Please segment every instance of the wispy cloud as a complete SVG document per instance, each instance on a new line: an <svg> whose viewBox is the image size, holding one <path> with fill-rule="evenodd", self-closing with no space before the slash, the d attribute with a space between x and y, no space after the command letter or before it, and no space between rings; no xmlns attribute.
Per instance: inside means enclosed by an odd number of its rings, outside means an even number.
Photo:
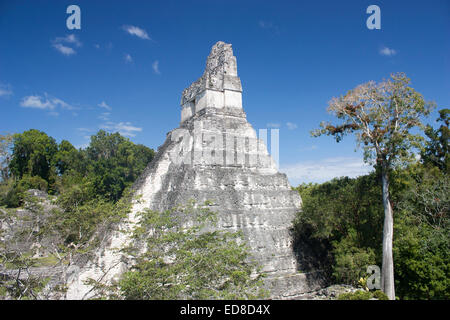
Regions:
<svg viewBox="0 0 450 320"><path fill-rule="evenodd" d="M111 114L110 112L107 112L103 113L99 116L97 117L101 120L105 121L109 121L110 119Z"/></svg>
<svg viewBox="0 0 450 320"><path fill-rule="evenodd" d="M79 131L85 133L89 133L94 132L94 130L89 128L81 127L76 129Z"/></svg>
<svg viewBox="0 0 450 320"><path fill-rule="evenodd" d="M160 74L159 65L159 61L157 60L153 62L152 66L153 70L156 74Z"/></svg>
<svg viewBox="0 0 450 320"><path fill-rule="evenodd" d="M95 132L96 130L90 128L80 127L81 128L77 128L77 130L79 133L79 135L81 135L85 141L84 143L80 144L75 146L75 148L80 149L84 149L88 147L89 146L89 142L91 138L91 135L95 134Z"/></svg>
<svg viewBox="0 0 450 320"><path fill-rule="evenodd" d="M56 98L51 98L51 103L57 106L59 106L63 108L64 109L71 110L75 109L75 108L64 101L60 99Z"/></svg>
<svg viewBox="0 0 450 320"><path fill-rule="evenodd" d="M319 183L327 181L337 177L347 176L350 177L355 177L366 174L374 169L369 165L365 164L362 159L358 158L342 157L337 157L335 158L329 158L316 161L310 161L300 162L295 164L287 165L281 168L280 171L286 173L291 183L294 185L305 182L307 183L311 182L315 182Z"/></svg>
<svg viewBox="0 0 450 320"><path fill-rule="evenodd" d="M58 51L64 55L68 56L76 54L76 50L72 47L80 47L82 44L74 34L71 34L64 37L58 37L51 41L53 47Z"/></svg>
<svg viewBox="0 0 450 320"><path fill-rule="evenodd" d="M269 29L274 27L273 23L271 22L260 20L258 23L259 27L263 29Z"/></svg>
<svg viewBox="0 0 450 320"><path fill-rule="evenodd" d="M261 29L274 32L275 33L279 33L279 27L271 22L269 21L259 20L258 25Z"/></svg>
<svg viewBox="0 0 450 320"><path fill-rule="evenodd" d="M280 126L280 124L278 123L268 123L265 125L269 128L279 128Z"/></svg>
<svg viewBox="0 0 450 320"><path fill-rule="evenodd" d="M311 145L311 146L300 148L300 151L310 151L317 150L318 148L318 146L316 145Z"/></svg>
<svg viewBox="0 0 450 320"><path fill-rule="evenodd" d="M287 122L286 125L287 126L289 130L293 130L297 128L298 127L297 124L289 122Z"/></svg>
<svg viewBox="0 0 450 320"><path fill-rule="evenodd" d="M53 110L56 106L49 101L50 100L44 99L40 96L26 96L21 100L20 105L20 106L28 108L45 109Z"/></svg>
<svg viewBox="0 0 450 320"><path fill-rule="evenodd" d="M101 108L107 109L106 110L110 111L113 109L104 101L103 101L99 104L97 105Z"/></svg>
<svg viewBox="0 0 450 320"><path fill-rule="evenodd" d="M55 49L64 55L69 56L77 53L76 52L76 51L70 47L65 46L59 43L54 43L53 46Z"/></svg>
<svg viewBox="0 0 450 320"><path fill-rule="evenodd" d="M380 49L379 54L385 56L393 56L397 54L397 51L391 48L385 47L384 47Z"/></svg>
<svg viewBox="0 0 450 320"><path fill-rule="evenodd" d="M121 122L117 123L113 122L108 122L106 123L101 125L100 128L111 132L119 132L120 134L124 136L133 137L135 136L137 132L141 132L143 128L133 126L130 122Z"/></svg>
<svg viewBox="0 0 450 320"><path fill-rule="evenodd" d="M109 132L118 132L122 135L128 137L134 137L137 133L142 131L142 128L134 126L131 122L122 121L120 122L116 122L112 121L112 107L108 105L104 100L97 106L107 110L107 112L102 112L97 118L103 121L98 127ZM83 130L87 132L91 132L90 129L83 128L79 128L80 132Z"/></svg>
<svg viewBox="0 0 450 320"><path fill-rule="evenodd" d="M64 43L71 44L77 47L81 47L82 43L79 40L76 35L72 34L70 34L64 37L59 37L55 38L54 42L57 43Z"/></svg>
<svg viewBox="0 0 450 320"><path fill-rule="evenodd" d="M13 93L11 86L8 84L0 84L0 97L8 97L12 95Z"/></svg>
<svg viewBox="0 0 450 320"><path fill-rule="evenodd" d="M44 97L38 95L34 95L23 97L20 103L20 106L26 108L31 108L45 110L54 110L59 107L63 109L71 110L75 108L74 107L62 100L58 98L49 96L46 93ZM52 115L57 115L56 112L53 112Z"/></svg>
<svg viewBox="0 0 450 320"><path fill-rule="evenodd" d="M130 63L134 62L133 61L133 59L130 54L125 54L125 57L124 55L125 62Z"/></svg>
<svg viewBox="0 0 450 320"><path fill-rule="evenodd" d="M151 39L148 34L145 30L136 26L129 25L125 25L121 27L123 28L122 29L126 31L128 34L136 36L142 39L151 40Z"/></svg>

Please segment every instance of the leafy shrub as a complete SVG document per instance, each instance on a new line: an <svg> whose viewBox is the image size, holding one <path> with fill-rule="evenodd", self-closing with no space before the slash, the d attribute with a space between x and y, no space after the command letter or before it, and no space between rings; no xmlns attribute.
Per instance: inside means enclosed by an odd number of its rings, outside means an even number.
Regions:
<svg viewBox="0 0 450 320"><path fill-rule="evenodd" d="M373 291L367 291L359 290L352 293L345 293L341 294L338 296L338 300L368 300L372 299L383 300L388 300L388 298L383 292L379 290Z"/></svg>
<svg viewBox="0 0 450 320"><path fill-rule="evenodd" d="M93 240L94 233L111 225L117 222L127 214L131 204L127 196L115 203L101 198L88 200L75 206L64 209L54 210L51 218L47 226L48 232L55 232L64 239L66 244L71 244L82 246Z"/></svg>
<svg viewBox="0 0 450 320"><path fill-rule="evenodd" d="M16 187L19 192L23 192L32 189L36 189L47 192L48 188L48 182L42 178L38 176L34 176L24 175L18 182Z"/></svg>
<svg viewBox="0 0 450 320"><path fill-rule="evenodd" d="M366 275L367 266L372 265L376 263L374 250L371 248L359 248L357 244L347 238L339 242L334 242L334 248L335 264L333 268L333 275L338 283L342 283L354 285L358 284L358 280Z"/></svg>

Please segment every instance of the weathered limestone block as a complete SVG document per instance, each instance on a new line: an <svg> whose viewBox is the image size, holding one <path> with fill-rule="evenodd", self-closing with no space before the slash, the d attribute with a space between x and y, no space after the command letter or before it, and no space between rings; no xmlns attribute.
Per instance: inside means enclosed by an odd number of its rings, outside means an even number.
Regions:
<svg viewBox="0 0 450 320"><path fill-rule="evenodd" d="M181 105L182 109L181 116L181 123L187 120L195 114L207 107L220 109L225 107L238 108L242 109L242 92L241 81L237 74L237 67L236 58L233 54L231 45L223 42L217 42L213 47L206 63L206 68L202 76L189 87L184 90L182 94Z"/></svg>

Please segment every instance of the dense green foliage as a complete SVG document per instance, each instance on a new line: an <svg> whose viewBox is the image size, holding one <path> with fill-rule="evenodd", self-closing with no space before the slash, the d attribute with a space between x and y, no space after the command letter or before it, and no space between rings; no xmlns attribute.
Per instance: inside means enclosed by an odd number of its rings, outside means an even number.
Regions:
<svg viewBox="0 0 450 320"><path fill-rule="evenodd" d="M53 159L58 151L58 146L54 138L52 138L43 132L33 129L20 133L13 136L13 148L11 161L9 167L12 175L20 179L27 175L40 177L50 183L53 183L55 178L55 173L52 166Z"/></svg>
<svg viewBox="0 0 450 320"><path fill-rule="evenodd" d="M300 185L297 189L301 194L303 202L302 210L298 215L295 223L297 236L300 237L305 234L323 243L323 247L328 249L333 261L333 268L329 272L338 283L346 283L354 285L365 273L367 265L376 264L377 258L375 249L380 247L382 235L379 228L383 222L383 208L380 201L381 193L376 173L361 177L357 179L351 179L347 177L337 179L321 184Z"/></svg>
<svg viewBox="0 0 450 320"><path fill-rule="evenodd" d="M450 166L449 145L450 133L449 129L450 115L450 109L443 109L438 111L440 115L437 121L440 125L438 129L433 129L432 125L427 125L425 132L428 138L427 144L425 149L422 153L422 158L425 163L429 163L435 166L448 173Z"/></svg>
<svg viewBox="0 0 450 320"><path fill-rule="evenodd" d="M436 168L417 164L406 169L393 172L392 188L393 192L393 204L396 211L394 222L394 267L396 283L396 295L402 299L450 299L450 247L449 200L450 190L448 175ZM303 198L303 210L298 215L296 222L296 234L298 238L308 235L317 241L321 242L328 252L327 261L331 263L329 274L333 282L357 285L360 278L366 276L367 265L381 265L381 247L383 208L379 200L381 190L378 173L374 172L368 175L352 179L346 177L315 185L302 185L297 188Z"/></svg>
<svg viewBox="0 0 450 320"><path fill-rule="evenodd" d="M110 134L102 130L91 137L91 142L87 148L78 150L65 140L58 145L55 140L43 132L32 129L12 136L12 153L11 153L8 173L3 180L3 186L9 183L10 188L3 187L0 197L0 204L16 207L21 204L21 194L28 189L36 189L47 191L52 194L64 194L63 201L72 203L100 198L116 201L121 197L125 189L134 182L154 156L154 151L142 145L136 145L118 133Z"/></svg>
<svg viewBox="0 0 450 320"><path fill-rule="evenodd" d="M450 299L450 222L449 218L450 198L450 183L448 175L427 166L423 172L413 173L414 179L409 188L405 193L399 205L399 209L401 213L397 219L396 228L398 234L394 241L394 253L399 296L406 299Z"/></svg>

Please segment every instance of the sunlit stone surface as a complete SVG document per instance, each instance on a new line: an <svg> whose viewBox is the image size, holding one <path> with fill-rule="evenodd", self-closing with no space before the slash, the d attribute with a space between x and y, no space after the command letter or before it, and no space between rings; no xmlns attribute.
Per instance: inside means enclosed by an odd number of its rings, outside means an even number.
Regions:
<svg viewBox="0 0 450 320"><path fill-rule="evenodd" d="M263 267L263 271L268 274L266 285L270 289L272 298L287 298L317 289L318 283L309 276L298 272L290 231L295 214L301 207L300 195L291 189L285 174L279 173L274 162L268 153L264 141L258 138L256 132L248 122L242 107L242 87L237 71L237 63L231 45L218 41L213 47L207 61L203 75L183 91L181 101L181 118L180 127L168 133L165 143L158 149L158 153L134 186L136 194L141 196L140 201L135 203L127 223L122 223L120 228L126 230L137 224L136 213L145 208L164 210L195 199L199 204L208 199L214 203L211 209L219 213L219 228L231 230L242 230L245 238L251 248L252 255ZM130 240L122 232L114 232L95 259L81 268L72 270L67 298L78 299L91 297L90 287L82 283L89 277L106 281L119 277L129 262L115 250L129 244Z"/></svg>

